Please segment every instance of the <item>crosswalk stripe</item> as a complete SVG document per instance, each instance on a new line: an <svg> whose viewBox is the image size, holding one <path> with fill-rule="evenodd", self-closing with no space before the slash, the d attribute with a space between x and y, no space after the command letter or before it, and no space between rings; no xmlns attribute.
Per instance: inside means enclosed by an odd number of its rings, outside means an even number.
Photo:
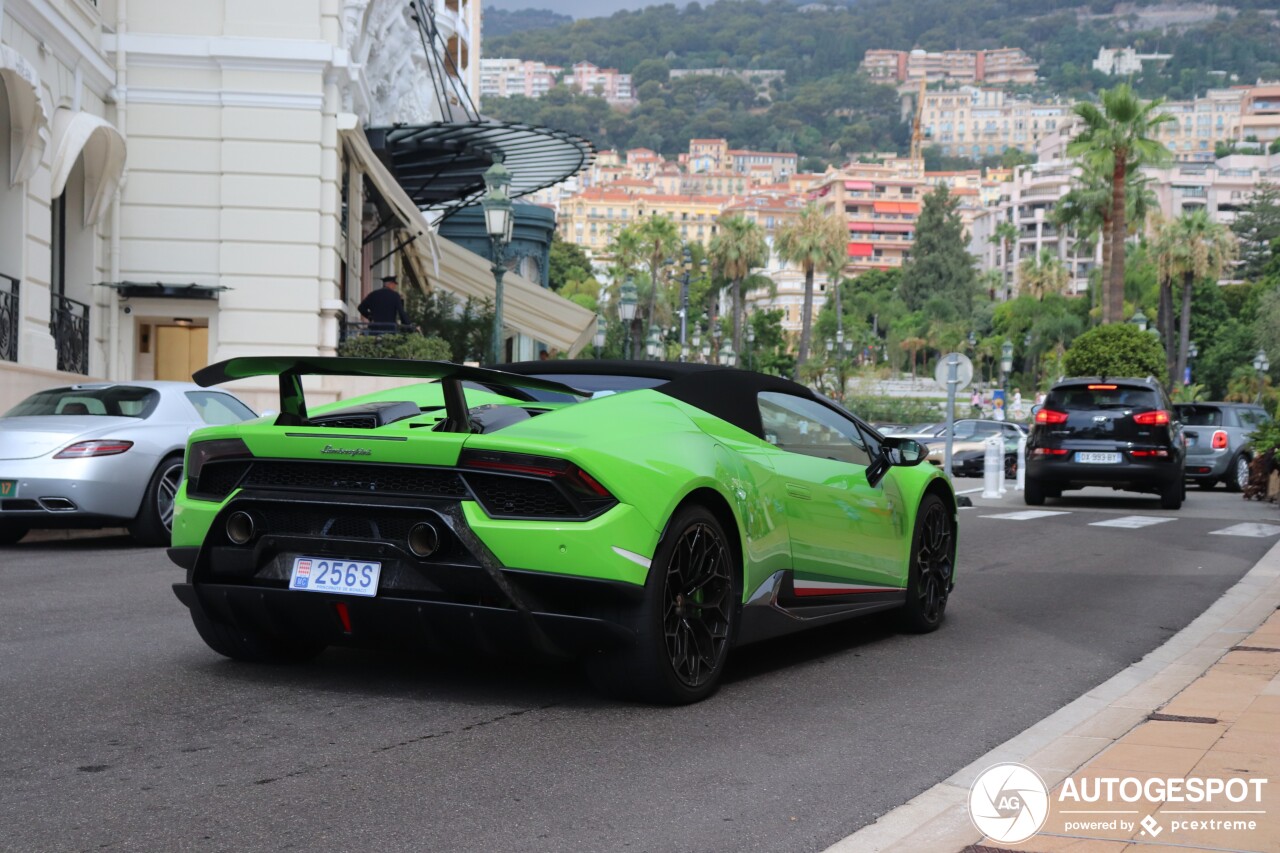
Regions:
<svg viewBox="0 0 1280 853"><path fill-rule="evenodd" d="M1119 528L1134 529L1155 525L1176 520L1172 517L1140 516L1125 516L1098 522L1093 522L1088 526L1098 526Z"/></svg>
<svg viewBox="0 0 1280 853"><path fill-rule="evenodd" d="M1280 534L1280 526L1260 523L1241 523L1219 530L1211 531L1211 535L1220 535L1262 538Z"/></svg>
<svg viewBox="0 0 1280 853"><path fill-rule="evenodd" d="M1021 511L989 515L984 515L983 518L989 518L1013 520L1029 520L1059 515L1071 514L1065 511L1032 510Z"/></svg>

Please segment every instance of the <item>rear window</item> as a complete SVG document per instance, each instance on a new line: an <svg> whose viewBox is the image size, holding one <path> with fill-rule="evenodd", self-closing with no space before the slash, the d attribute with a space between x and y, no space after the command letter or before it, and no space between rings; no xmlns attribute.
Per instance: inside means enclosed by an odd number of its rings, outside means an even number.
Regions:
<svg viewBox="0 0 1280 853"><path fill-rule="evenodd" d="M160 398L159 392L153 389L129 386L113 386L102 388L62 388L39 392L27 398L6 413L4 417L67 415L74 416L120 416L138 418L146 418L155 410Z"/></svg>
<svg viewBox="0 0 1280 853"><path fill-rule="evenodd" d="M1242 427L1254 429L1270 421L1270 418L1264 410L1258 409L1241 409L1237 411L1237 416Z"/></svg>
<svg viewBox="0 0 1280 853"><path fill-rule="evenodd" d="M1046 408L1062 411L1116 408L1139 410L1160 408L1159 395L1152 389L1140 386L1129 386L1113 383L1096 383L1098 384L1065 386L1051 390L1045 404Z"/></svg>
<svg viewBox="0 0 1280 853"><path fill-rule="evenodd" d="M1223 425L1223 414L1220 408L1203 406L1180 406L1176 408L1180 421L1186 426L1217 427Z"/></svg>
<svg viewBox="0 0 1280 853"><path fill-rule="evenodd" d="M189 391L184 394L191 403L204 423L211 425L224 425L238 423L255 417L254 412L234 397L220 392L196 391Z"/></svg>

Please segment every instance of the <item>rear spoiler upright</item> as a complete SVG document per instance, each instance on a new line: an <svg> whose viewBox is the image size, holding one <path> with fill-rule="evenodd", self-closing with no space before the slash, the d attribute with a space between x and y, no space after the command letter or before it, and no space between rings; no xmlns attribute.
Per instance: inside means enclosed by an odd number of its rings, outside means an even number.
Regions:
<svg viewBox="0 0 1280 853"><path fill-rule="evenodd" d="M332 375L413 378L438 380L442 386L446 417L442 432L470 432L468 413L462 382L469 381L496 388L541 390L581 397L590 397L588 393L558 382L491 369L438 361L370 358L324 357L257 356L234 358L205 367L193 374L193 380L203 388L243 378L277 375L279 380L280 412L275 423L280 426L304 426L309 423L301 377L305 375Z"/></svg>

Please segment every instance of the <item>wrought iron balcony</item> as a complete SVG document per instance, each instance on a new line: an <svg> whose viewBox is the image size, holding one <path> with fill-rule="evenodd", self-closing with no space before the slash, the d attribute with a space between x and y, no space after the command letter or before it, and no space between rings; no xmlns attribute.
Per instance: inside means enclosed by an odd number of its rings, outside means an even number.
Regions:
<svg viewBox="0 0 1280 853"><path fill-rule="evenodd" d="M20 309L20 293L19 280L0 273L0 360L17 362Z"/></svg>
<svg viewBox="0 0 1280 853"><path fill-rule="evenodd" d="M52 294L50 329L55 343L58 370L71 373L89 374L89 305L58 294Z"/></svg>

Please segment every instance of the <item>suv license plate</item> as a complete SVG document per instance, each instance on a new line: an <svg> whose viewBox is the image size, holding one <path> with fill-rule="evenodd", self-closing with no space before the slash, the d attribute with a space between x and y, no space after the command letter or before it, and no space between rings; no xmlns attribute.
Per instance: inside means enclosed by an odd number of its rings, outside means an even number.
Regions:
<svg viewBox="0 0 1280 853"><path fill-rule="evenodd" d="M1114 452L1077 452L1075 455L1075 461L1079 463L1098 464L1118 464L1121 460L1121 454Z"/></svg>
<svg viewBox="0 0 1280 853"><path fill-rule="evenodd" d="M376 595L381 566L380 562L361 561L305 556L299 556L294 559L289 586L290 590L343 594L372 597Z"/></svg>

